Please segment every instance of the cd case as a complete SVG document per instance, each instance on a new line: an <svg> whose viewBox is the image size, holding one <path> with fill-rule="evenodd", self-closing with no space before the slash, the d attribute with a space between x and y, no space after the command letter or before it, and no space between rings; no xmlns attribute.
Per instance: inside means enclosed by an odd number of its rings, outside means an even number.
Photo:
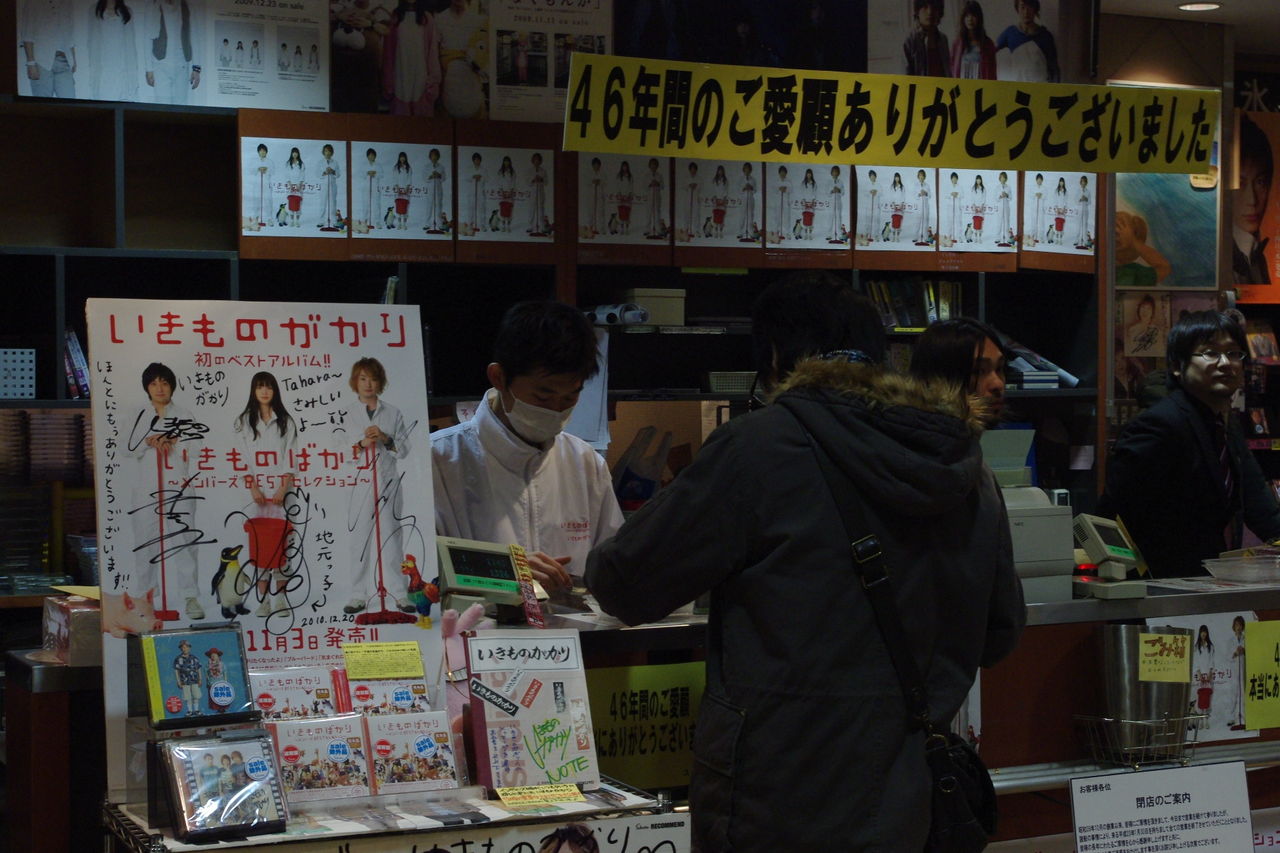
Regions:
<svg viewBox="0 0 1280 853"><path fill-rule="evenodd" d="M459 787L458 775L447 711L371 716L364 720L373 760L373 786L377 794L410 792Z"/></svg>
<svg viewBox="0 0 1280 853"><path fill-rule="evenodd" d="M155 729L191 728L258 719L259 713L252 703L241 636L238 626L221 628L157 632L140 637L143 665L145 670L150 723Z"/></svg>
<svg viewBox="0 0 1280 853"><path fill-rule="evenodd" d="M175 835L180 841L199 842L285 831L288 814L270 739L262 731L250 736L175 739L163 742L163 753L170 784L172 823Z"/></svg>
<svg viewBox="0 0 1280 853"><path fill-rule="evenodd" d="M268 727L274 737L286 798L295 805L302 802L368 796L372 793L362 717L357 714L346 714L327 718L285 719L269 723Z"/></svg>

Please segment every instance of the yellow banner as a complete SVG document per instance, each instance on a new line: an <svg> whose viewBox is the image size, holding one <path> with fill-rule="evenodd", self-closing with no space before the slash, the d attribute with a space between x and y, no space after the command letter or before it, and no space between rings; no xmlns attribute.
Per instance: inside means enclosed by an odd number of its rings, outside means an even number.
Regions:
<svg viewBox="0 0 1280 853"><path fill-rule="evenodd" d="M1280 621L1246 622L1245 631L1245 681L1243 687L1246 730L1256 730L1280 726Z"/></svg>
<svg viewBox="0 0 1280 853"><path fill-rule="evenodd" d="M1025 83L794 70L640 59L574 52L572 56L563 141L564 150L620 154L799 163L1106 172L1206 173L1220 104L1218 91L1210 90Z"/></svg>

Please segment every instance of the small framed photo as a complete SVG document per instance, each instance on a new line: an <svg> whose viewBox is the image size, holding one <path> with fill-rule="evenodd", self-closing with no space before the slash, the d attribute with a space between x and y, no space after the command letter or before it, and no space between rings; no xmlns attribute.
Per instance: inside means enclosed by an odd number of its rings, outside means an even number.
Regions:
<svg viewBox="0 0 1280 853"><path fill-rule="evenodd" d="M199 842L284 831L288 815L270 738L260 731L245 737L243 731L237 731L237 737L183 738L166 741L161 745L170 783L172 823L176 837L181 841Z"/></svg>

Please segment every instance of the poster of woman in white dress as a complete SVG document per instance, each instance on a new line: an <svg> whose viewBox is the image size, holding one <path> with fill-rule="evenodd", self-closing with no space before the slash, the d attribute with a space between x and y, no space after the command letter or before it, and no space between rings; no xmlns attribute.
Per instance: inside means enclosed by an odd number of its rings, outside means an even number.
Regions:
<svg viewBox="0 0 1280 853"><path fill-rule="evenodd" d="M937 238L938 206L936 169L914 169L906 167L866 166L855 166L858 187L857 218L857 244L860 249L884 251L934 251Z"/></svg>
<svg viewBox="0 0 1280 853"><path fill-rule="evenodd" d="M1036 251L1083 255L1094 255L1096 240L1096 192L1097 176L1090 172L1025 172L1024 182L1022 247L1024 251Z"/></svg>
<svg viewBox="0 0 1280 853"><path fill-rule="evenodd" d="M670 159L628 155L579 154L578 175L578 238L580 242L631 244L647 244L669 241L671 235L668 194Z"/></svg>
<svg viewBox="0 0 1280 853"><path fill-rule="evenodd" d="M852 227L850 181L851 167L843 165L818 165L770 163L765 165L767 241L769 246L790 249L835 249L849 247Z"/></svg>
<svg viewBox="0 0 1280 853"><path fill-rule="evenodd" d="M454 222L451 179L452 147L447 145L352 141L351 192L353 211L352 232L355 238L449 240Z"/></svg>
<svg viewBox="0 0 1280 853"><path fill-rule="evenodd" d="M939 245L943 250L978 252L1016 252L1017 208L1016 173L1000 170L942 169L938 195L939 211Z"/></svg>
<svg viewBox="0 0 1280 853"><path fill-rule="evenodd" d="M676 244L710 246L759 246L763 237L761 227L761 183L758 179L766 164L744 161L678 160L674 184L676 235Z"/></svg>
<svg viewBox="0 0 1280 853"><path fill-rule="evenodd" d="M1148 621L1153 625L1165 625L1192 630L1191 688L1187 711L1189 715L1205 715L1194 723L1200 742L1255 737L1259 732L1244 730L1244 695L1248 688L1245 677L1245 625L1258 619L1252 611L1229 611L1221 613L1162 618Z"/></svg>
<svg viewBox="0 0 1280 853"><path fill-rule="evenodd" d="M348 143L339 141L280 138L242 137L240 143L242 218L241 234L247 236L295 237L346 237L350 213L345 172Z"/></svg>
<svg viewBox="0 0 1280 853"><path fill-rule="evenodd" d="M505 148L478 146L459 146L458 163L468 164L463 171L465 184L461 191L464 198L464 215L470 218L466 228L459 229L459 239L512 242L552 242L554 238L554 153L548 149Z"/></svg>

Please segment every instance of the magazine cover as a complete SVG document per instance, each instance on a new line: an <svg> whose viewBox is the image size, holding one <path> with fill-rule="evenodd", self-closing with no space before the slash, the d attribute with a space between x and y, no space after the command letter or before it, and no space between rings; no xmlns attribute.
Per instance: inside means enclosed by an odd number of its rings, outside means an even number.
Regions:
<svg viewBox="0 0 1280 853"><path fill-rule="evenodd" d="M285 831L287 812L269 738L260 733L251 737L178 739L163 743L166 766L169 771L173 825L176 837L184 841L209 841L220 837L254 835Z"/></svg>
<svg viewBox="0 0 1280 853"><path fill-rule="evenodd" d="M267 724L275 742L285 796L290 803L317 800L367 796L371 793L362 719L359 715L349 714L326 718L282 720Z"/></svg>
<svg viewBox="0 0 1280 853"><path fill-rule="evenodd" d="M372 716L365 718L367 739L372 753L374 791L378 794L409 792L458 787L459 781L447 711L411 714Z"/></svg>
<svg viewBox="0 0 1280 853"><path fill-rule="evenodd" d="M471 703L471 733L476 752L476 781L490 788L546 784L579 784L587 790L600 787L600 775L578 634L576 630L488 630L466 639Z"/></svg>
<svg viewBox="0 0 1280 853"><path fill-rule="evenodd" d="M334 716L339 710L334 684L335 672L326 666L305 666L266 671L249 671L252 701L265 720Z"/></svg>
<svg viewBox="0 0 1280 853"><path fill-rule="evenodd" d="M251 699L240 632L237 626L224 629L186 630L153 633L141 637L143 661L147 682L148 702L151 724L158 729L190 727L255 719L257 715Z"/></svg>

